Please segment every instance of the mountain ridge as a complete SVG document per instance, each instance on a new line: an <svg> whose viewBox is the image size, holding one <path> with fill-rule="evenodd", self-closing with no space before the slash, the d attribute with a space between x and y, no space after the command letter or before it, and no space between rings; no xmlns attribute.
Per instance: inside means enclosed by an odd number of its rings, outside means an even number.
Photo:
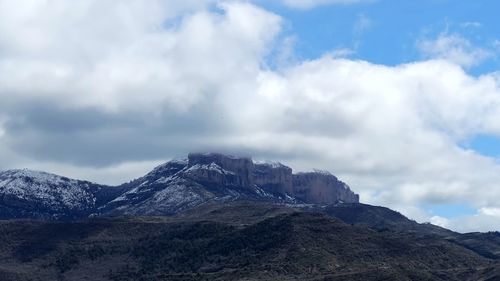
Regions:
<svg viewBox="0 0 500 281"><path fill-rule="evenodd" d="M350 187L330 173L313 171L293 174L291 167L275 162L268 163L255 162L249 157L232 156L218 153L190 153L186 159L174 159L158 166L144 176L117 186L109 186L82 180L77 180L44 172L25 169L0 172L0 210L4 210L0 218L21 218L72 219L100 215L171 215L209 201L229 201L243 199L263 200L273 202L289 203L330 204L340 202L359 203L359 196L351 191ZM37 207L42 209L36 213Z"/></svg>

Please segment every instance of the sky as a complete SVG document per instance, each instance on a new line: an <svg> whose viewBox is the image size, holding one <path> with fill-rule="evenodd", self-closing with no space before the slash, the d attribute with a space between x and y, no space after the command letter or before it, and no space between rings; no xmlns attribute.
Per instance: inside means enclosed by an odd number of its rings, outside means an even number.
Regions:
<svg viewBox="0 0 500 281"><path fill-rule="evenodd" d="M261 0L247 1L187 0L113 1L91 0L0 0L0 169L29 168L107 184L119 184L140 176L159 164L192 151L212 151L251 155L255 160L279 160L299 172L316 168L330 171L349 184L365 203L390 207L420 222L430 222L462 232L500 230L500 59L500 30L496 21L500 3L492 0L432 0L410 1L382 0Z"/></svg>

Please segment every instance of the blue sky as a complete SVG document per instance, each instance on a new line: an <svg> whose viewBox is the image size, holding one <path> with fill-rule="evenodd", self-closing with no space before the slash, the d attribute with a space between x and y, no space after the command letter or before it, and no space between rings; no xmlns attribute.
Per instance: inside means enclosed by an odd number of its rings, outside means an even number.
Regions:
<svg viewBox="0 0 500 281"><path fill-rule="evenodd" d="M271 1L260 1L265 7L283 16L288 23L287 28L289 35L296 36L296 55L301 59L313 59L333 50L343 48L349 48L356 52L350 57L380 64L391 65L412 62L423 58L417 48L418 40L438 37L440 33L459 34L476 46L488 49L500 48L495 42L500 38L500 29L498 29L498 12L500 5L499 1L487 0L472 1L464 0L429 0L413 1L381 0L372 2L347 5L323 5L304 10L287 7ZM500 60L495 57L469 70L473 74L477 75L498 70Z"/></svg>

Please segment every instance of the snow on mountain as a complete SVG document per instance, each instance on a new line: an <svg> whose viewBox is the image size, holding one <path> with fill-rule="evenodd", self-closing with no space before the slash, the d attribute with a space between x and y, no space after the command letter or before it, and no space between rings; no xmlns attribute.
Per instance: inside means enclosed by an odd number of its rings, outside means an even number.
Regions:
<svg viewBox="0 0 500 281"><path fill-rule="evenodd" d="M347 185L328 172L317 172L293 174L292 169L278 162L253 162L250 158L230 156L214 153L195 153L188 155L188 159L176 159L158 166L144 176L116 187L103 186L85 181L76 180L43 172L24 170L11 170L0 173L0 218L15 218L19 217L40 218L77 218L92 215L170 215L212 201L230 201L240 199L287 203L329 204L339 202L358 203L360 198L354 194Z"/></svg>
<svg viewBox="0 0 500 281"><path fill-rule="evenodd" d="M95 207L97 199L95 195L101 187L99 185L84 181L75 180L44 172L23 169L21 170L9 170L4 172L0 172L0 209L4 212L0 213L0 217L8 216L19 210L24 214L30 214L34 217L44 217L48 216L63 217L90 213Z"/></svg>
<svg viewBox="0 0 500 281"><path fill-rule="evenodd" d="M278 162L254 162L250 159L245 157L241 158L214 153L196 153L189 154L188 159L170 161L155 168L148 174L129 183L124 185L127 191L99 209L103 214L116 215L126 214L158 215L172 214L213 200L222 201L228 201L240 199L268 201L294 204L299 203L319 203L324 204L340 202L358 202L358 197L349 188L346 184L340 181L330 173L322 172L303 173L296 175L292 174L292 169Z"/></svg>

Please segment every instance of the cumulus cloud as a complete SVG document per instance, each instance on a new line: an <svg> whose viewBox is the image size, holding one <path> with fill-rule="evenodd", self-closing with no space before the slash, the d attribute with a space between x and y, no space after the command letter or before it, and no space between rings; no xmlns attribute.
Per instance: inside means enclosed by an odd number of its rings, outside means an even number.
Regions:
<svg viewBox="0 0 500 281"><path fill-rule="evenodd" d="M130 0L117 3L94 1L81 1L71 5L64 1L38 2L25 2L27 9L23 9L9 1L2 1L0 38L17 40L0 40L0 110L8 116L3 128L8 132L3 143L24 157L89 165L108 165L127 160L143 160L166 148L176 146L180 149L184 138L203 143L199 135L220 133L228 125L220 108L228 97L235 96L258 74L264 57L281 27L281 18L249 3L222 2L206 9L199 1L152 1L145 6L143 2ZM42 38L32 38L32 34L39 34ZM171 137L164 132L173 132Z"/></svg>
<svg viewBox="0 0 500 281"><path fill-rule="evenodd" d="M453 62L464 67L471 67L479 65L485 60L493 56L492 52L482 48L476 47L467 39L457 34L451 34L443 33L434 39L423 39L418 42L418 47L425 57L430 58L438 58Z"/></svg>
<svg viewBox="0 0 500 281"><path fill-rule="evenodd" d="M353 4L367 2L372 2L375 0L281 0L284 4L293 8L304 9L310 9L319 6L335 4Z"/></svg>
<svg viewBox="0 0 500 281"><path fill-rule="evenodd" d="M251 154L260 159L281 160L299 171L317 168L330 170L351 185L365 203L390 206L422 222L432 218L420 205L465 202L484 212L479 213L484 221L499 220L490 214L499 206L500 191L494 183L500 182L500 167L497 161L463 148L459 144L478 134L500 135L500 77L494 73L476 77L469 75L462 67L473 65L478 56L461 50L475 49L459 38L424 44L435 59L394 66L387 66L329 55L308 61L285 64L273 69L266 64L267 55L282 49L284 58L290 56L290 40L279 42L282 18L248 2L152 1L145 5L143 1L26 1L23 10L11 1L0 1L0 129L0 168L30 167L108 183L118 183L140 175L159 162L195 150L213 150ZM472 220L464 218L459 221L473 227ZM443 53L446 46L454 50L452 55ZM459 224L450 222L450 227L459 229ZM447 222L434 217L436 224Z"/></svg>
<svg viewBox="0 0 500 281"><path fill-rule="evenodd" d="M254 140L255 144L264 143L269 149L312 156L316 165L323 165L342 175L362 192L362 198L370 203L404 207L416 205L420 202L459 202L465 198L477 204L494 204L500 194L493 194L496 181L491 181L500 171L495 161L460 148L456 144L459 140L480 132L500 133L492 121L499 117L498 103L500 98L497 78L488 76L477 78L470 77L458 66L442 61L430 61L392 67L381 66L363 62L324 57L315 61L304 63L281 75L266 73L261 76L261 87L257 93L268 107L261 107L259 111L250 111L250 116L259 116L259 120L274 120L266 125L262 122L252 123L248 132L260 132L259 137L247 135L248 141ZM240 126L245 126L246 120Z"/></svg>
<svg viewBox="0 0 500 281"><path fill-rule="evenodd" d="M52 98L73 106L101 107L111 111L162 104L172 110L184 110L200 99L205 98L201 92L218 92L213 87L221 84L233 73L240 76L232 77L232 81L240 80L258 70L265 47L280 29L280 18L248 4L224 3L218 5L219 12L211 13L204 10L198 10L169 22L173 11L179 10L178 5L163 1L152 1L148 6L138 1L125 1L119 5L94 1L85 1L69 4L63 1L41 2L31 5L29 11L18 11L19 5L3 0L0 17L5 22L0 24L5 30L0 33L0 48L2 52L0 88L3 97L14 92L22 92L23 96Z"/></svg>

